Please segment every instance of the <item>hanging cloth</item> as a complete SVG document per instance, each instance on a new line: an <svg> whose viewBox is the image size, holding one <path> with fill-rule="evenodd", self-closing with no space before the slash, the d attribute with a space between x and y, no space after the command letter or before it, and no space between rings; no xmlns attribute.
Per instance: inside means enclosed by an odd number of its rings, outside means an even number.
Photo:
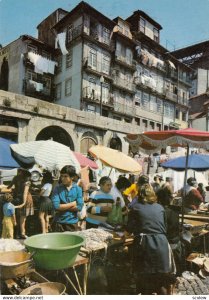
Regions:
<svg viewBox="0 0 209 300"><path fill-rule="evenodd" d="M57 36L58 38L58 42L62 53L64 55L68 54L68 52L66 48L66 32L61 32L63 33L59 33Z"/></svg>

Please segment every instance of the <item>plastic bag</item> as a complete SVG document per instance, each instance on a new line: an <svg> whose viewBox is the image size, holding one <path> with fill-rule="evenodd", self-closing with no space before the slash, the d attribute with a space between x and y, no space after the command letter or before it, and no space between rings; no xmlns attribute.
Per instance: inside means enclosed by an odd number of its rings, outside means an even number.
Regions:
<svg viewBox="0 0 209 300"><path fill-rule="evenodd" d="M77 214L78 217L80 221L81 220L85 219L86 215L86 207L85 202L82 208L81 211L78 211Z"/></svg>
<svg viewBox="0 0 209 300"><path fill-rule="evenodd" d="M123 219L122 210L121 206L117 205L113 205L112 207L112 211L110 212L109 213L107 218L107 222L110 224L115 225L123 224Z"/></svg>

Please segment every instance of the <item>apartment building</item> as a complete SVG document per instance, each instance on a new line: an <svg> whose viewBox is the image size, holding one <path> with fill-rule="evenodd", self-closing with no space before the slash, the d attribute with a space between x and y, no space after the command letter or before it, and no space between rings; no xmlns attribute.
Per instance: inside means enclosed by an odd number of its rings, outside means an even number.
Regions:
<svg viewBox="0 0 209 300"><path fill-rule="evenodd" d="M38 39L24 35L17 40L25 46L21 46L17 55L8 47L8 54L12 51L17 63L22 71L16 70L17 73L22 73L20 77L9 76L15 83L10 82L6 90L20 94L31 96L48 101L52 101L59 105L92 113L92 124L95 117L99 115L114 120L119 121L123 124L138 126L139 131L181 128L187 127L189 89L191 85L189 75L191 68L180 61L170 53L160 43L160 33L162 26L142 11L138 10L125 20L120 17L111 20L88 4L82 1L74 9L69 12L59 9L54 12L38 25ZM119 134L117 126L117 132L113 132L112 143L119 142L118 138ZM0 59L3 63L4 51L9 45L0 50ZM45 68L46 60L49 65L48 69L54 69L54 74L47 72ZM9 72L14 70L14 63L9 65ZM39 60L43 62L41 73ZM39 59L37 64L37 54Z"/></svg>

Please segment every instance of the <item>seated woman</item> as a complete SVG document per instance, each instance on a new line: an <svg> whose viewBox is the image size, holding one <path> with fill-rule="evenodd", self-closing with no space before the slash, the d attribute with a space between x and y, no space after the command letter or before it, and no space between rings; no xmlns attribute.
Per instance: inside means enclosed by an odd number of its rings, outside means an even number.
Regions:
<svg viewBox="0 0 209 300"><path fill-rule="evenodd" d="M137 292L147 295L157 292L158 294L162 293L162 287L167 289L166 293L171 295L171 283L174 283L175 279L174 275L175 271L175 265L171 250L166 235L165 214L165 210L161 205L157 203L157 199L153 190L149 184L145 184L141 187L137 200L131 208L128 220L127 231L134 234L134 264L137 277Z"/></svg>
<svg viewBox="0 0 209 300"><path fill-rule="evenodd" d="M110 193L112 187L112 183L110 178L106 176L105 176L100 179L99 184L100 188L99 190L92 193L89 197L90 201L87 206L86 228L86 229L93 228L97 228L101 222L106 222L108 214L112 209L112 206L114 202L113 196Z"/></svg>

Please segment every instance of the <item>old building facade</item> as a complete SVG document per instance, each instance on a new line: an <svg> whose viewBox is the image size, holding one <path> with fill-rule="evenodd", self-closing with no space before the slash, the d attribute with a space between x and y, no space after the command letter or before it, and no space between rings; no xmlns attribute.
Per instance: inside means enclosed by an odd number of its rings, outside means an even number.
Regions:
<svg viewBox="0 0 209 300"><path fill-rule="evenodd" d="M190 84L189 77L190 68L178 60L165 49L160 43L160 32L163 27L142 11L137 11L125 20L119 17L111 20L85 2L80 2L70 13L59 8L38 25L38 39L25 35L1 50L0 55L1 66L7 60L8 72L8 83L2 83L1 88L7 91L47 101L46 110L54 109L56 103L61 110L71 110L76 114L82 113L84 118L91 119L90 123L73 125L72 120L67 118L63 121L70 124L66 130L71 132L68 143L70 147L85 153L90 145L100 143L122 150L127 147L123 139L126 132L141 132L147 130L162 130L187 127L188 109L188 100ZM29 136L24 135L26 140L48 138L62 135L58 128L52 127L57 125L47 125L48 117L46 122L42 120L35 128L39 128L39 132L29 130ZM100 126L96 129L93 122L105 119L112 130ZM83 135L83 140L76 147L72 137L78 133ZM38 103L33 109L37 119L40 112ZM4 115L4 119L13 117ZM18 137L19 142L25 139ZM7 58L4 57L7 48ZM18 76L13 76L14 70ZM10 96L16 99L18 95ZM18 96L24 101L25 97ZM63 124L59 128L66 128ZM64 136L60 141L66 140ZM15 54L15 48L19 49Z"/></svg>

